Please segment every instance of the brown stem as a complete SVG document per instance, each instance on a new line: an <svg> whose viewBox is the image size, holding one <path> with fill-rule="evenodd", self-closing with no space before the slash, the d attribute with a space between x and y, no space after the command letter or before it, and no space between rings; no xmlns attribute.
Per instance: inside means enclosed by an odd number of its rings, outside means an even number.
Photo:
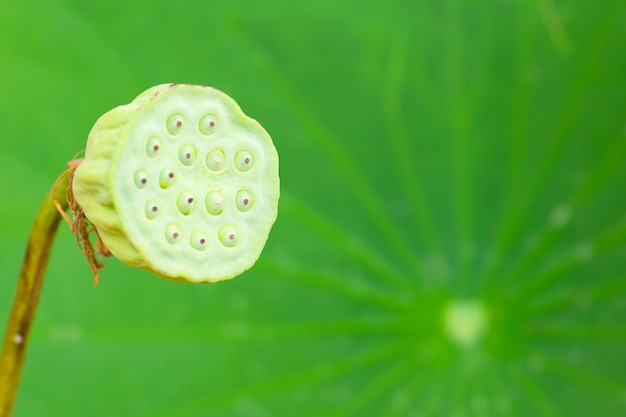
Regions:
<svg viewBox="0 0 626 417"><path fill-rule="evenodd" d="M45 198L36 216L27 246L5 335L0 360L0 417L11 417L19 384L29 338L30 330L34 320L46 268L55 234L62 216L55 205L56 200L63 210L67 210L67 200L66 195L69 183L69 171L61 176L53 189Z"/></svg>

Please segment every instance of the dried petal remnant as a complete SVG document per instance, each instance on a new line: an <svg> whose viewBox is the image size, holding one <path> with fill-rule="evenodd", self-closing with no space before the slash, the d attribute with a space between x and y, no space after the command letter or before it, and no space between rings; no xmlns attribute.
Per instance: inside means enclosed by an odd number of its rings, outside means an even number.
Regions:
<svg viewBox="0 0 626 417"><path fill-rule="evenodd" d="M69 175L69 183L66 195L68 205L71 215L71 219L64 211L58 201L54 200L53 201L57 209L70 226L71 231L74 233L77 243L85 257L92 271L94 279L94 286L97 286L99 281L99 275L98 271L104 267L104 263L98 257L110 257L111 253L105 245L100 236L95 226L90 223L81 207L75 200L72 187L74 174L79 165L83 162L84 158L77 158L78 155L68 163L69 168L59 176L55 183L52 193L54 197L54 189L61 178L66 175ZM91 244L91 235L95 234L95 243Z"/></svg>

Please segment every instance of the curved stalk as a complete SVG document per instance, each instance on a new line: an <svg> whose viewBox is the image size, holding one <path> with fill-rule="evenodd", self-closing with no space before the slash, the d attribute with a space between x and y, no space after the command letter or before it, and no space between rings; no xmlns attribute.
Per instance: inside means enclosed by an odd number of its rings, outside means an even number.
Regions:
<svg viewBox="0 0 626 417"><path fill-rule="evenodd" d="M69 172L65 172L59 179L52 191L46 196L37 213L29 239L21 271L19 276L13 304L5 334L0 361L0 417L9 417L12 413L19 384L29 339L30 330L34 320L45 273L53 241L62 216L55 205L55 200L65 211L68 205L66 195L69 183Z"/></svg>

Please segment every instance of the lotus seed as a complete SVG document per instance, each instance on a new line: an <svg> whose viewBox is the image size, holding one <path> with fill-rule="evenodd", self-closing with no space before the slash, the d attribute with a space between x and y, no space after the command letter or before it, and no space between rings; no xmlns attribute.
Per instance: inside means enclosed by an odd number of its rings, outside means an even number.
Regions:
<svg viewBox="0 0 626 417"><path fill-rule="evenodd" d="M180 231L177 225L173 224L169 224L166 228L165 233L166 240L171 244L175 244L179 242L180 235Z"/></svg>
<svg viewBox="0 0 626 417"><path fill-rule="evenodd" d="M158 214L158 207L155 202L151 201L146 202L145 210L145 214L148 219L151 220L156 218Z"/></svg>
<svg viewBox="0 0 626 417"><path fill-rule="evenodd" d="M147 174L145 171L141 170L135 173L134 178L134 182L136 186L136 187L141 189L144 188L147 183Z"/></svg>
<svg viewBox="0 0 626 417"><path fill-rule="evenodd" d="M159 182L160 186L162 189L166 189L173 185L175 181L175 174L170 170L166 169L162 171L159 177Z"/></svg>
<svg viewBox="0 0 626 417"><path fill-rule="evenodd" d="M205 236L204 233L200 232L194 232L191 237L190 244L194 249L201 250L205 250L207 247L207 241Z"/></svg>
<svg viewBox="0 0 626 417"><path fill-rule="evenodd" d="M187 191L183 191L185 192L180 193L177 202L177 208L183 215L187 215L191 214L194 209L195 205L194 203L194 199L191 193Z"/></svg>
<svg viewBox="0 0 626 417"><path fill-rule="evenodd" d="M237 244L238 240L238 233L235 227L231 225L227 225L222 227L219 232L219 239L222 244L227 247L233 247Z"/></svg>
<svg viewBox="0 0 626 417"><path fill-rule="evenodd" d="M148 140L146 147L146 151L147 155L151 158L153 158L157 157L160 149L160 141L157 137L153 137Z"/></svg>
<svg viewBox="0 0 626 417"><path fill-rule="evenodd" d="M217 129L217 120L215 116L211 114L208 114L201 119L199 123L199 129L201 133L208 136L214 133Z"/></svg>
<svg viewBox="0 0 626 417"><path fill-rule="evenodd" d="M252 154L248 151L243 150L236 153L235 158L235 165L238 170L242 172L246 172L250 170L254 163L254 158Z"/></svg>
<svg viewBox="0 0 626 417"><path fill-rule="evenodd" d="M206 206L208 213L215 216L221 214L223 211L223 197L221 192L217 191L210 191L206 197Z"/></svg>
<svg viewBox="0 0 626 417"><path fill-rule="evenodd" d="M224 162L224 151L220 149L214 149L208 153L206 161L207 167L210 171L219 172L223 168Z"/></svg>
<svg viewBox="0 0 626 417"><path fill-rule="evenodd" d="M179 114L173 114L167 119L166 126L168 131L172 136L176 136L182 132L184 124L183 121L183 117Z"/></svg>
<svg viewBox="0 0 626 417"><path fill-rule="evenodd" d="M252 207L253 199L251 193L245 190L240 190L236 196L236 206L239 211L244 212L248 211Z"/></svg>
<svg viewBox="0 0 626 417"><path fill-rule="evenodd" d="M191 166L195 160L196 156L196 152L194 147L190 145L186 145L180 148L178 156L181 163L186 166Z"/></svg>

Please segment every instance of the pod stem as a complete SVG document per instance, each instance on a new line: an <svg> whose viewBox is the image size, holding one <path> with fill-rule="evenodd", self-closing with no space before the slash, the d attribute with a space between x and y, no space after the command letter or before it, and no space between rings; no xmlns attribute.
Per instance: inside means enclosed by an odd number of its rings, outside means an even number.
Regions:
<svg viewBox="0 0 626 417"><path fill-rule="evenodd" d="M27 245L21 271L19 275L15 296L4 339L0 361L0 417L11 417L19 384L29 339L30 330L34 320L43 283L44 276L55 235L63 212L68 209L67 195L69 184L70 171L66 171L59 178L50 192L46 196L37 213Z"/></svg>

